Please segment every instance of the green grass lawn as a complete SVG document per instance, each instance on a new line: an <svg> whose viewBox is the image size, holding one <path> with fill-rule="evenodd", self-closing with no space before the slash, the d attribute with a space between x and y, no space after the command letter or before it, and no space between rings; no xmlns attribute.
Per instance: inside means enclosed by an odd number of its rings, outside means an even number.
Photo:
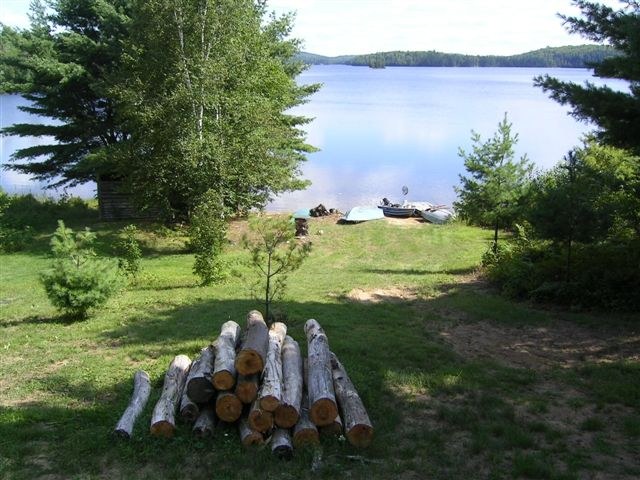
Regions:
<svg viewBox="0 0 640 480"><path fill-rule="evenodd" d="M292 335L305 348L303 325L308 318L317 318L361 395L376 429L372 447L358 451L341 439L323 439L321 451L297 451L289 463L273 458L269 449L247 451L241 447L235 428L220 426L211 440L197 440L183 424L172 441L151 438L148 433L151 411L161 389L164 372L175 354L194 355L217 336L221 323L231 319L243 325L248 310L263 307L248 294L248 280L233 276L223 285L199 287L191 271L194 257L184 252L184 238L152 225L141 225L145 253L142 278L84 321L71 323L50 306L37 277L47 265L47 235L42 233L27 252L0 256L0 478L22 479L105 478L445 478L639 478L640 466L640 364L638 360L638 316L617 317L605 314L574 314L537 308L503 299L482 282L477 273L480 257L487 248L491 233L459 224L436 226L412 220L401 222L380 221L350 226L337 225L335 219L311 220L312 255L290 279L287 297L276 306ZM142 368L150 374L154 391L130 442L117 441L109 435L130 398L133 372ZM245 222L233 223L226 257L233 269L247 275L246 257L236 242ZM107 252L120 224L91 224L100 235L100 251Z"/></svg>

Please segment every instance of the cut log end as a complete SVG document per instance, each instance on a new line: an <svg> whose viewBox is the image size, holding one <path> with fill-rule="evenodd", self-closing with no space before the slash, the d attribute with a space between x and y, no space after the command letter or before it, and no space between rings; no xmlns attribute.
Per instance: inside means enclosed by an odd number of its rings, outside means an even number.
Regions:
<svg viewBox="0 0 640 480"><path fill-rule="evenodd" d="M325 426L331 424L338 415L336 403L330 399L322 398L314 402L310 409L310 417L313 423L318 426Z"/></svg>
<svg viewBox="0 0 640 480"><path fill-rule="evenodd" d="M270 412L275 412L280 405L279 399L270 395L260 398L260 408L265 411Z"/></svg>
<svg viewBox="0 0 640 480"><path fill-rule="evenodd" d="M158 437L167 438L172 438L175 433L175 426L171 423L167 421L161 421L154 423L151 427L150 431L151 435Z"/></svg>
<svg viewBox="0 0 640 480"><path fill-rule="evenodd" d="M249 419L248 421L251 428L256 431L262 433L266 432L272 428L274 424L273 418L273 414L259 409L253 409L249 414Z"/></svg>
<svg viewBox="0 0 640 480"><path fill-rule="evenodd" d="M213 386L218 390L230 390L235 386L236 380L235 376L231 373L227 371L220 371L215 373L212 379Z"/></svg>
<svg viewBox="0 0 640 480"><path fill-rule="evenodd" d="M196 377L189 380L186 387L189 398L196 403L207 403L215 394L215 390L209 379L202 377Z"/></svg>
<svg viewBox="0 0 640 480"><path fill-rule="evenodd" d="M371 444L374 434L373 428L369 425L360 424L354 426L348 431L346 435L349 442L353 445L357 447L367 447Z"/></svg>
<svg viewBox="0 0 640 480"><path fill-rule="evenodd" d="M235 393L242 402L246 404L250 404L256 399L258 392L258 380L257 375L247 377L242 377L238 379L236 386Z"/></svg>
<svg viewBox="0 0 640 480"><path fill-rule="evenodd" d="M284 429L277 429L273 434L271 439L272 449L272 453L276 456L282 459L289 460L293 457L293 446L290 434L288 430Z"/></svg>
<svg viewBox="0 0 640 480"><path fill-rule="evenodd" d="M293 441L294 447L298 448L302 448L308 446L315 446L319 445L320 441L318 431L312 428L307 428L296 431L293 436Z"/></svg>
<svg viewBox="0 0 640 480"><path fill-rule="evenodd" d="M281 404L275 411L275 422L279 427L284 428L292 428L298 421L300 417L298 410L294 406Z"/></svg>
<svg viewBox="0 0 640 480"><path fill-rule="evenodd" d="M236 358L236 370L243 375L250 375L262 372L264 368L264 362L262 356L256 351L247 349L239 352Z"/></svg>
<svg viewBox="0 0 640 480"><path fill-rule="evenodd" d="M130 440L131 436L127 430L121 429L117 429L113 431L113 436L116 438L126 440Z"/></svg>
<svg viewBox="0 0 640 480"><path fill-rule="evenodd" d="M245 447L258 446L264 444L264 439L261 433L257 432L251 432L245 436L242 440L242 442Z"/></svg>
<svg viewBox="0 0 640 480"><path fill-rule="evenodd" d="M188 403L181 406L180 413L181 418L188 423L192 423L196 421L200 412L196 404L192 403Z"/></svg>
<svg viewBox="0 0 640 480"><path fill-rule="evenodd" d="M235 422L242 415L242 404L238 398L233 393L227 392L221 392L216 400L216 404L215 408L216 414L220 419L226 422Z"/></svg>
<svg viewBox="0 0 640 480"><path fill-rule="evenodd" d="M328 425L324 426L320 428L320 433L325 436L333 437L337 437L343 434L343 427L339 417Z"/></svg>

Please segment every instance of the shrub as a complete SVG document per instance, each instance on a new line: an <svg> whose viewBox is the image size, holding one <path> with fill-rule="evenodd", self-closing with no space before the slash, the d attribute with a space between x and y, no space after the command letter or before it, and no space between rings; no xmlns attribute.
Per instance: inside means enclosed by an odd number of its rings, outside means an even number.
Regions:
<svg viewBox="0 0 640 480"><path fill-rule="evenodd" d="M95 234L88 229L83 232L75 233L64 225L63 221L59 220L57 228L51 241L51 248L53 256L53 262L50 270L43 272L41 279L49 299L55 307L76 318L86 318L89 309L101 306L120 287L121 281L119 276L116 262L97 257L92 247L95 240Z"/></svg>
<svg viewBox="0 0 640 480"><path fill-rule="evenodd" d="M119 232L119 238L115 245L115 250L118 257L118 266L123 273L132 279L136 279L140 271L142 253L140 244L136 238L139 229L134 225L128 225Z"/></svg>
<svg viewBox="0 0 640 480"><path fill-rule="evenodd" d="M196 275L200 277L202 285L208 285L223 280L226 275L226 268L222 260L221 255L226 241L227 223L225 216L225 211L222 199L215 191L209 190L201 199L191 216L189 229L190 247L195 255L195 260L193 270Z"/></svg>

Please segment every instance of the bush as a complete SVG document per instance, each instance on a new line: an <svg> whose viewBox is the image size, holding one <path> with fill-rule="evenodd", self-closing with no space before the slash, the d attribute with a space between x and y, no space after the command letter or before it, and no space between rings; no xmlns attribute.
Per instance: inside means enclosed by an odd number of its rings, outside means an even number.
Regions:
<svg viewBox="0 0 640 480"><path fill-rule="evenodd" d="M59 220L57 229L51 241L52 254L54 258L51 269L42 274L41 279L49 299L55 307L76 318L86 318L89 309L101 306L121 285L116 262L97 257L92 247L95 240L95 234L88 229L76 234L70 229L65 226L63 221Z"/></svg>
<svg viewBox="0 0 640 480"><path fill-rule="evenodd" d="M128 225L119 232L119 239L115 245L115 250L118 257L118 266L123 273L132 279L136 279L140 271L142 253L140 245L136 238L139 229L134 225Z"/></svg>
<svg viewBox="0 0 640 480"><path fill-rule="evenodd" d="M200 203L196 207L192 215L189 229L190 247L195 254L195 260L193 270L196 275L200 277L202 285L209 285L222 280L227 276L226 268L221 258L222 252L226 241L227 225L224 206L221 197L215 192L210 190L201 197Z"/></svg>
<svg viewBox="0 0 640 480"><path fill-rule="evenodd" d="M532 241L525 245L512 242L503 244L495 254L488 252L483 259L487 277L498 285L507 296L580 308L599 308L634 311L640 309L640 255L640 241L634 240L626 242L603 242L596 244L574 244L571 264L571 275L567 278L567 261L565 249L548 241Z"/></svg>

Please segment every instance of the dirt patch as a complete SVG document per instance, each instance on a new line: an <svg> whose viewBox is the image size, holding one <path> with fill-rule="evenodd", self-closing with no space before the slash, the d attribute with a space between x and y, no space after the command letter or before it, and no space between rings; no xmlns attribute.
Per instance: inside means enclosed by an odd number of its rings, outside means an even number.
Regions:
<svg viewBox="0 0 640 480"><path fill-rule="evenodd" d="M347 293L345 297L350 301L369 304L386 303L400 303L408 301L413 301L417 300L418 296L416 291L411 289L399 287L391 287L393 288L367 289L356 288Z"/></svg>
<svg viewBox="0 0 640 480"><path fill-rule="evenodd" d="M425 224L430 224L427 222L421 218L413 217L405 218L401 218L385 217L384 221L385 220L388 224L403 228L424 228Z"/></svg>
<svg viewBox="0 0 640 480"><path fill-rule="evenodd" d="M509 366L542 370L554 367L571 368L586 362L611 362L625 360L640 361L640 332L617 332L594 330L563 321L556 321L553 325L541 327L537 326L516 327L498 326L486 322L466 323L446 327L439 332L440 337L459 354L468 358L486 358L496 360Z"/></svg>

